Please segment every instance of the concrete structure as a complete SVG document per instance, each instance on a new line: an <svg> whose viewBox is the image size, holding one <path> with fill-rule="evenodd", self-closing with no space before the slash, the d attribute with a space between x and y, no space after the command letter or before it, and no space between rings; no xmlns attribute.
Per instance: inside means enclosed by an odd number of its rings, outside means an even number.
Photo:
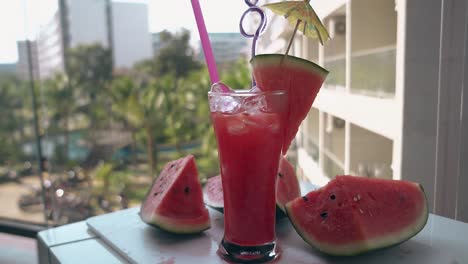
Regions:
<svg viewBox="0 0 468 264"><path fill-rule="evenodd" d="M15 74L16 70L16 63L0 63L0 77L3 74Z"/></svg>
<svg viewBox="0 0 468 264"><path fill-rule="evenodd" d="M114 67L119 68L129 68L136 62L151 56L151 42L148 27L148 20L147 5L142 3L120 2L113 2L109 0L63 0L63 5L40 31L37 38L39 59L40 77L45 78L49 77L56 72L64 71L64 49L73 48L81 44L89 44L98 43L105 47L109 47L109 42L112 41Z"/></svg>
<svg viewBox="0 0 468 264"><path fill-rule="evenodd" d="M41 29L36 39L37 51L38 55L39 75L41 79L43 79L52 76L55 72L64 72L64 46L62 38L62 29L60 21L60 13L56 12L49 22L44 26Z"/></svg>
<svg viewBox="0 0 468 264"><path fill-rule="evenodd" d="M27 41L18 41L17 44L18 56L18 60L16 64L16 71L17 75L20 79L27 80L30 78L29 69L29 62L27 45ZM39 68L37 43L31 40L30 45L31 53L31 57L33 76L34 80L38 80L39 76Z"/></svg>
<svg viewBox="0 0 468 264"><path fill-rule="evenodd" d="M449 2L413 0L316 0L311 3L332 35L332 39L324 46L320 46L316 40L304 38L299 32L295 40L291 54L319 63L329 70L330 74L320 92L308 117L304 122L297 136L298 150L298 168L302 175L320 186L339 173L417 181L424 186L432 211L445 216L468 221L468 194L462 189L462 183L468 184L468 141L464 135L468 135L468 111L461 106L468 101L468 84L464 80L468 66L467 49L468 2L454 0ZM286 24L284 17L274 16L269 23L269 31L259 42L259 52L282 52L293 28Z"/></svg>
<svg viewBox="0 0 468 264"><path fill-rule="evenodd" d="M239 33L209 33L209 36L213 51L216 62L219 64L236 61L243 57L247 57L250 51L247 39ZM204 61L204 56L200 41L198 51L198 57L200 61Z"/></svg>
<svg viewBox="0 0 468 264"><path fill-rule="evenodd" d="M153 54L151 43L151 34L149 33L148 10L147 4L141 3L134 3L130 2L112 2L112 26L113 44L114 66L117 68L128 68L133 66L133 64L142 60L150 58Z"/></svg>

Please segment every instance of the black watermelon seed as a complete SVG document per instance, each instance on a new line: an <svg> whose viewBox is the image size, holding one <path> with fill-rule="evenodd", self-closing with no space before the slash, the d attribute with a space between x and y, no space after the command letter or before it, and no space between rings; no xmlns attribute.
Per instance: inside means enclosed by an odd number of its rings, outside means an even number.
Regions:
<svg viewBox="0 0 468 264"><path fill-rule="evenodd" d="M156 192L155 191L154 196L156 196L160 193Z"/></svg>
<svg viewBox="0 0 468 264"><path fill-rule="evenodd" d="M303 196L302 199L307 202L308 200L309 199L305 196Z"/></svg>
<svg viewBox="0 0 468 264"><path fill-rule="evenodd" d="M278 175L281 179L283 176L283 174L282 173L278 173Z"/></svg>
<svg viewBox="0 0 468 264"><path fill-rule="evenodd" d="M331 200L335 200L336 198L336 197L333 193L330 197Z"/></svg>
<svg viewBox="0 0 468 264"><path fill-rule="evenodd" d="M320 213L320 216L325 219L326 218L328 217L328 213L327 212L324 212Z"/></svg>
<svg viewBox="0 0 468 264"><path fill-rule="evenodd" d="M185 187L184 190L184 191L187 195L189 192L189 187Z"/></svg>
<svg viewBox="0 0 468 264"><path fill-rule="evenodd" d="M170 165L170 168L172 168L176 165L174 163Z"/></svg>

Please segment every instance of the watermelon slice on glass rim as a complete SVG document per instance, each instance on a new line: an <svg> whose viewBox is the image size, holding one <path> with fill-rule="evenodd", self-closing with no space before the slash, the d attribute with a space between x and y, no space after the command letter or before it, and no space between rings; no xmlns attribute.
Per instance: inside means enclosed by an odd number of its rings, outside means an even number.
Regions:
<svg viewBox="0 0 468 264"><path fill-rule="evenodd" d="M327 70L312 62L293 56L286 56L282 54L261 54L254 56L251 62L254 77L258 88L263 91L286 90L288 93L288 125L286 129L282 152L286 153L297 132L300 125L307 115L322 85L328 74Z"/></svg>

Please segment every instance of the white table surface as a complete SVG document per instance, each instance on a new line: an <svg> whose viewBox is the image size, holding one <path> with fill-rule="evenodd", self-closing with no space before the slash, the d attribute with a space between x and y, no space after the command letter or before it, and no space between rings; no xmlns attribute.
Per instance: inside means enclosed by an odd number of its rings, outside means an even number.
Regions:
<svg viewBox="0 0 468 264"><path fill-rule="evenodd" d="M40 263L152 263L168 264L195 263L222 263L221 259L215 254L223 234L223 215L216 211L210 210L212 225L210 229L198 235L186 236L169 234L142 222L138 214L139 208L129 209L90 218L85 222L81 222L43 231L38 234ZM317 251L303 241L301 237L297 234L287 218L280 220L276 225L278 241L282 254L277 263L342 264L340 263L361 264L377 263L386 264L394 263L403 264L468 264L468 224L442 217L430 214L427 224L421 232L409 240L399 245L353 257L333 257L327 256ZM301 184L301 192L306 193L316 187L309 184Z"/></svg>
<svg viewBox="0 0 468 264"><path fill-rule="evenodd" d="M185 263L223 263L216 253L217 248L223 233L223 215L216 211L210 210L212 225L210 229L199 235L185 236L169 234L156 228L147 225L141 221L138 213L140 208L133 208L88 219L86 222L90 230L96 234L102 241L130 263L160 263L164 264ZM277 223L277 235L282 255L276 263L307 263L320 264L343 263L380 263L384 264L396 263L403 264L416 263L439 264L468 264L468 224L431 214L425 227L418 235L407 241L394 247L380 250L353 257L332 257L324 255L312 248L299 237L287 219L283 219Z"/></svg>

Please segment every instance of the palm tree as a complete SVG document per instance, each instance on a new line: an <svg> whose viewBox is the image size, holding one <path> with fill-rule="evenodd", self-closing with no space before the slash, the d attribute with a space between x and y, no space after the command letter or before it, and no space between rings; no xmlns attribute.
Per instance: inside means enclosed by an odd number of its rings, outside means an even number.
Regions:
<svg viewBox="0 0 468 264"><path fill-rule="evenodd" d="M77 105L75 96L74 98L73 90L68 88L67 83L68 81L65 75L58 73L51 78L44 81L42 86L46 100L48 115L46 118L50 119L49 123L53 126L50 126L51 132L59 133L64 135L64 149L63 153L66 161L69 159L68 155L69 151L70 133L70 123L73 115L77 114Z"/></svg>
<svg viewBox="0 0 468 264"><path fill-rule="evenodd" d="M167 92L163 91L169 87L168 82L171 82L170 78L161 78L156 81L145 75L145 71L134 72L128 75L124 75L114 78L111 87L112 93L110 93L112 100L112 111L116 117L132 132L134 141L138 131L143 131L145 135L148 164L153 175L157 162L156 137L158 134L162 134L163 124L165 122L168 108L165 104L168 102L165 99Z"/></svg>
<svg viewBox="0 0 468 264"><path fill-rule="evenodd" d="M2 113L2 118L0 118L0 147L0 162L4 162L7 160L17 160L22 156L21 149L17 146L33 135L27 135L27 129L32 127L32 108L30 105L28 100L23 99L29 97L24 83L14 76L8 76L4 75L0 77L0 113Z"/></svg>

